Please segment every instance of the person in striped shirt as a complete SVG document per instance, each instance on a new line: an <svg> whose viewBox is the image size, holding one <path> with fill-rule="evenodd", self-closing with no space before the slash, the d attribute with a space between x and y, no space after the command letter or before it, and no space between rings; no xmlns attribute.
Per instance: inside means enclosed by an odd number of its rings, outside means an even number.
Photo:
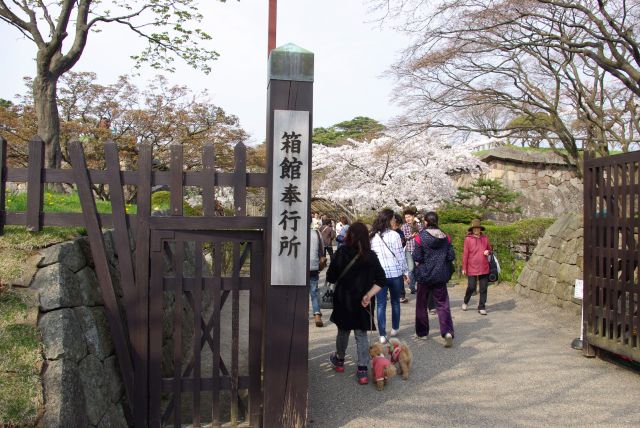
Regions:
<svg viewBox="0 0 640 428"><path fill-rule="evenodd" d="M378 328L381 343L387 343L386 320L387 292L390 296L392 315L392 328L390 332L391 337L396 336L399 330L400 318L400 300L401 292L408 280L408 270L403 247L399 234L392 230L391 223L395 213L390 209L383 209L378 215L372 226L370 234L371 248L376 254L385 272L386 284L377 294L377 312Z"/></svg>

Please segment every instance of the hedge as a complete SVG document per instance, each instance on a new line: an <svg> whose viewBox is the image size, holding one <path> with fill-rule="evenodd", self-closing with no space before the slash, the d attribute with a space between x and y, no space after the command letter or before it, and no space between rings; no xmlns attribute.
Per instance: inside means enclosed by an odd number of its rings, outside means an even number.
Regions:
<svg viewBox="0 0 640 428"><path fill-rule="evenodd" d="M506 225L495 225L483 223L486 229L484 232L488 237L501 266L501 280L515 283L526 262L516 257L513 249L517 244L534 243L543 236L546 230L556 220L551 218L531 218L522 220ZM441 229L452 237L452 242L456 251L456 266L459 273L461 269L461 260L463 248L463 241L467 234L468 224L453 223L455 224L441 224Z"/></svg>

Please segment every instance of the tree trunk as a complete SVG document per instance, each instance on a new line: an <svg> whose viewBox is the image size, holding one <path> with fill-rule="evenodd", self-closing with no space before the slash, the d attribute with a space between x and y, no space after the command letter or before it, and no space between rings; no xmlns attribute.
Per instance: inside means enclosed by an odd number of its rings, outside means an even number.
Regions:
<svg viewBox="0 0 640 428"><path fill-rule="evenodd" d="M57 91L57 78L50 76L44 76L38 75L33 82L33 88L34 104L37 120L38 127L37 134L44 140L45 146L45 167L50 168L60 168L62 156L60 145L60 122L56 99Z"/></svg>

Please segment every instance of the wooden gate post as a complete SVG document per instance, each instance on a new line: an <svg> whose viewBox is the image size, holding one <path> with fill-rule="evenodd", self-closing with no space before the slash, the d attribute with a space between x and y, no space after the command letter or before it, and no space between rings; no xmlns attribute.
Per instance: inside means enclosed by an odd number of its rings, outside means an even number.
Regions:
<svg viewBox="0 0 640 428"><path fill-rule="evenodd" d="M312 105L313 101L313 54L292 44L273 49L269 57L269 72L267 126L267 159L269 182L267 205L268 213L265 262L266 298L264 340L264 410L263 427L301 427L306 426L308 382L308 305L309 269L308 252L310 209ZM275 212L274 206L286 198L274 187L274 183L287 174L278 167L294 161L302 171L302 181L297 205L288 207L289 217L283 221L291 220L293 212L298 212L297 229L293 239L299 238L302 244L296 246L298 259L273 262L278 257L282 258L283 235L292 235L293 223L289 223L287 233L273 226L275 216L281 216L284 211ZM298 151L284 153L284 146L295 147ZM274 240L278 241L280 251L273 251ZM285 156L283 162L278 164L277 156ZM300 177L292 173L290 179ZM298 183L292 181L289 188ZM285 138L283 130L289 134Z"/></svg>

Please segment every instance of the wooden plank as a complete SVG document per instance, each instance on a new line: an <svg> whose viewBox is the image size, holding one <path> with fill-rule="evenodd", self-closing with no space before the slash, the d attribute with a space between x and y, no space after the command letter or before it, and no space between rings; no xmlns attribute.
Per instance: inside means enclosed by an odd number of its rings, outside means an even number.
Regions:
<svg viewBox="0 0 640 428"><path fill-rule="evenodd" d="M40 137L36 136L29 143L29 163L27 185L27 230L32 231L40 231L42 227L40 214L43 210L43 202L44 188L43 183L44 155L44 142Z"/></svg>
<svg viewBox="0 0 640 428"><path fill-rule="evenodd" d="M183 291L181 286L183 275L184 251L184 241L175 241L175 247L173 263L173 268L177 282L177 286L174 295L173 328L174 362L173 389L174 411L174 427L182 427L181 413L182 405L182 390L181 386L182 372L182 348L183 344L182 335Z"/></svg>
<svg viewBox="0 0 640 428"><path fill-rule="evenodd" d="M74 181L72 171L61 169L43 169L43 182L50 183L68 183ZM210 178L210 173L202 171L188 171L184 173L184 186L203 187ZM267 174L263 173L246 173L246 180L248 187L266 188L269 184ZM9 168L7 172L7 181L12 182L28 182L28 168ZM235 173L231 172L215 172L215 181L217 186L221 186L230 187L234 186ZM154 171L152 178L152 185L165 185L169 186L171 183L171 173L168 171ZM107 172L102 170L88 170L92 183L97 184L108 184L109 178ZM122 177L125 185L137 185L139 173L136 171L122 171Z"/></svg>
<svg viewBox="0 0 640 428"><path fill-rule="evenodd" d="M220 287L222 291L231 291L234 286L234 278L221 278L220 280L212 278L203 278L201 282L193 278L184 278L182 281L182 289L186 292L192 292L196 289L198 284L202 284L206 288L213 288L214 285L221 284ZM259 284L263 284L263 278L240 277L238 283L239 290L251 290ZM176 279L171 277L163 278L162 283L164 292L174 292L176 285Z"/></svg>
<svg viewBox="0 0 640 428"><path fill-rule="evenodd" d="M213 336L212 341L212 372L213 376L212 393L212 427L217 428L221 425L220 416L220 337L221 294L222 258L222 244L218 241L213 243L213 261L214 259L213 272L214 286L212 292L212 304L213 308L211 317L212 321Z"/></svg>
<svg viewBox="0 0 640 428"><path fill-rule="evenodd" d="M249 335L249 418L250 426L259 427L261 423L262 413L262 384L261 380L262 360L262 333L264 301L263 264L264 257L262 240L249 243L251 244L250 274L250 278L258 280L252 288L250 292Z"/></svg>
<svg viewBox="0 0 640 428"><path fill-rule="evenodd" d="M622 343L627 343L628 337L627 333L628 329L627 294L625 291L629 282L629 275L633 276L633 272L630 268L630 259L627 254L630 246L629 238L630 236L630 230L627 222L629 209L628 204L628 190L629 164L624 162L621 166L621 179L620 188L621 206L619 222L621 229L621 246L620 257L622 258L621 275L621 281L618 293L621 305L620 307L621 337Z"/></svg>
<svg viewBox="0 0 640 428"><path fill-rule="evenodd" d="M183 186L183 146L180 144L173 144L170 149L171 156L170 165L171 182L170 187L170 212L171 216L183 216L183 203L184 199Z"/></svg>
<svg viewBox="0 0 640 428"><path fill-rule="evenodd" d="M158 217L149 218L149 223L153 229L186 230L213 230L218 229L222 230L241 229L246 230L257 229L261 230L265 228L267 224L265 217L247 217L243 216L231 217L188 217L187 219L179 217Z"/></svg>
<svg viewBox="0 0 640 428"><path fill-rule="evenodd" d="M137 201L136 244L135 272L137 301L136 308L136 314L137 320L133 327L135 340L133 345L137 357L136 362L135 385L148 385L148 371L146 366L149 356L149 272L150 250L150 232L149 221L151 214L151 195L152 147L148 144L143 144L138 147ZM147 410L147 395L142 387L137 389L136 396L136 402L146 403L136 407L136 426L146 426Z"/></svg>
<svg viewBox="0 0 640 428"><path fill-rule="evenodd" d="M634 151L625 153L613 155L597 158L591 158L586 164L589 166L596 166L600 167L615 164L627 162L634 162L640 161L640 151Z"/></svg>
<svg viewBox="0 0 640 428"><path fill-rule="evenodd" d="M620 243L619 238L619 219L621 215L619 197L620 199L619 184L620 178L619 165L615 164L612 167L612 193L611 197L614 210L613 212L612 249L612 267L613 273L611 295L611 306L612 340L616 341L619 339L618 318L619 307L618 307L620 284L619 271L620 267L619 262L619 247Z"/></svg>
<svg viewBox="0 0 640 428"><path fill-rule="evenodd" d="M0 237L4 232L4 228L6 220L6 185L7 181L6 179L7 173L7 143L5 139L0 136Z"/></svg>
<svg viewBox="0 0 640 428"><path fill-rule="evenodd" d="M121 284L123 291L123 301L127 318L127 324L132 327L135 323L135 280L134 276L132 255L129 234L129 225L127 221L125 200L121 178L117 143L108 140L104 145L106 168L110 178L109 186L109 190L112 207L115 247L118 257L118 269L120 273L121 280ZM133 330L129 330L129 337L130 343L134 342ZM146 389L146 385L135 385L136 389L142 387Z"/></svg>
<svg viewBox="0 0 640 428"><path fill-rule="evenodd" d="M234 152L234 206L235 216L246 216L246 209L247 183L246 176L247 178L246 169L246 146L241 142L235 145Z"/></svg>
<svg viewBox="0 0 640 428"><path fill-rule="evenodd" d="M231 376L227 375L220 376L220 390L231 390L231 385L232 383ZM213 387L214 377L202 378L200 382L201 386L201 391L211 391ZM161 384L161 391L170 393L173 388L173 378L163 378ZM195 383L193 378L182 377L181 384L183 390L189 390L193 389ZM248 376L240 376L238 380L239 389L248 389L250 381Z"/></svg>
<svg viewBox="0 0 640 428"><path fill-rule="evenodd" d="M193 407L193 426L196 427L200 426L201 374L201 352L202 346L196 346L201 343L202 335L202 299L203 277L203 247L202 242L195 242L195 279L194 277L195 286L192 293L193 299L194 332L193 347L194 372L192 389Z"/></svg>
<svg viewBox="0 0 640 428"><path fill-rule="evenodd" d="M202 186L202 196L204 216L211 217L216 216L215 205L215 188L216 184L215 163L215 150L213 144L207 144L203 150L203 172L206 178L206 179Z"/></svg>
<svg viewBox="0 0 640 428"><path fill-rule="evenodd" d="M43 226L84 227L83 213L62 213L46 212L44 213L40 213L40 221ZM5 217L7 225L21 225L26 226L27 222L27 212L7 212ZM102 227L109 228L113 226L113 215L105 213L106 214L98 214ZM134 214L127 214L126 217L130 227L135 227L135 218L138 217Z"/></svg>
<svg viewBox="0 0 640 428"><path fill-rule="evenodd" d="M162 420L161 416L162 360L163 312L164 311L163 302L162 282L164 269L164 262L162 249L161 247L151 253L151 260L155 269L151 270L150 286L149 309L149 418L149 427L157 427L161 426ZM153 237L154 241L159 239L154 232ZM135 425L138 426L147 426L145 425Z"/></svg>
<svg viewBox="0 0 640 428"><path fill-rule="evenodd" d="M279 331L278 337L264 336L264 409L263 424L265 428L288 426L305 426L306 416L308 384L308 287L284 287L268 286L266 292L266 310L264 331ZM311 136L313 103L313 83L271 80L269 84L268 99L268 108L267 152L269 157L273 147L273 123L274 109L310 111L309 135ZM270 157L267 162L269 166L269 183L273 174ZM270 245L265 250L265 260L270 260ZM269 190L267 201L269 207L273 196ZM267 229L266 242L271 240L271 232ZM269 266L265 265L267 271L265 277L270 278ZM266 220L271 224L271 217Z"/></svg>
<svg viewBox="0 0 640 428"><path fill-rule="evenodd" d="M83 148L79 142L75 141L70 143L69 150L79 197L82 205L84 218L96 272L98 278L105 307L105 310L124 383L127 399L131 408L133 408L133 367L127 341L127 337L124 331L108 265L101 227L98 218L93 194L87 171Z"/></svg>
<svg viewBox="0 0 640 428"><path fill-rule="evenodd" d="M238 387L239 365L239 279L241 266L240 263L240 247L239 243L233 243L232 258L233 262L232 285L232 340L231 355L232 359L231 380L231 425L236 426L238 422Z"/></svg>

